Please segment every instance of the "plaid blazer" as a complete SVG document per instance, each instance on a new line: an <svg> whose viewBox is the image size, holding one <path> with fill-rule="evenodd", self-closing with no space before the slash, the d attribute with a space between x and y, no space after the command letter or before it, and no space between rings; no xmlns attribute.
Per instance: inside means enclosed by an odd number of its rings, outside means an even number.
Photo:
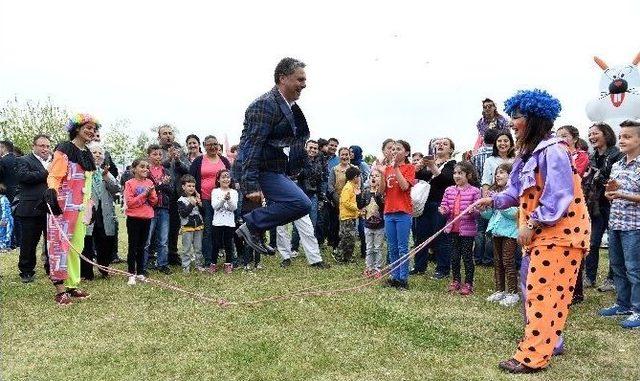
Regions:
<svg viewBox="0 0 640 381"><path fill-rule="evenodd" d="M297 176L305 165L308 157L304 148L310 135L306 120L299 107L294 104L291 109L275 86L270 91L252 102L245 113L244 125L239 144L237 160L240 166L239 182L242 192L249 193L260 190L258 176L261 171L267 171L279 173L285 173L291 176ZM289 147L289 153L285 153L285 147Z"/></svg>

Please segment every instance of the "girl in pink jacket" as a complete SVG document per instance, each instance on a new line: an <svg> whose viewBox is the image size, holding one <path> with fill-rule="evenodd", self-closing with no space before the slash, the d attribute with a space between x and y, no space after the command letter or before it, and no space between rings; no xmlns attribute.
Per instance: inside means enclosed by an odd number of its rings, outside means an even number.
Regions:
<svg viewBox="0 0 640 381"><path fill-rule="evenodd" d="M465 215L445 231L449 235L452 247L451 261L452 275L452 281L448 288L449 292L458 292L462 295L470 295L473 291L474 264L473 259L473 245L477 230L477 218L479 213L475 210ZM448 187L445 191L439 210L441 214L447 218L447 223L451 221L481 197L480 189L470 184L477 184L477 176L474 166L469 162L460 162L455 165L453 177L456 185ZM464 262L465 268L465 280L461 286L461 257Z"/></svg>

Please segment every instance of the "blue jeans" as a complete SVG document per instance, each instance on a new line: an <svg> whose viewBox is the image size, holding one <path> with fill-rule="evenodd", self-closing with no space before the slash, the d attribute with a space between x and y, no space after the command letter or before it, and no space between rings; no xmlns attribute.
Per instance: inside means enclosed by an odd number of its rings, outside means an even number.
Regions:
<svg viewBox="0 0 640 381"><path fill-rule="evenodd" d="M214 214L214 211L211 205L211 200L202 200L202 202L204 225L202 243L202 252L204 260L204 266L207 267L211 264L213 260L212 255L213 247L212 226L212 222Z"/></svg>
<svg viewBox="0 0 640 381"><path fill-rule="evenodd" d="M155 217L151 219L148 238L147 239L144 250L144 268L147 269L147 262L151 245L151 240L152 236L155 237L155 245L157 249L157 267L168 266L168 246L169 224L169 209L158 208L154 210Z"/></svg>
<svg viewBox="0 0 640 381"><path fill-rule="evenodd" d="M609 230L609 256L610 262L613 272L613 278L616 289L617 297L616 303L621 306L632 309L637 313L640 313L640 256L638 251L640 246L640 230L621 231L619 230Z"/></svg>
<svg viewBox="0 0 640 381"><path fill-rule="evenodd" d="M487 236L486 229L487 229L489 220L479 217L477 221L477 225L478 231L474 241L474 248L473 254L474 260L477 265L482 264L487 265L491 265L493 262L493 253L492 240Z"/></svg>
<svg viewBox="0 0 640 381"><path fill-rule="evenodd" d="M593 283L595 283L596 279L599 261L599 253L603 235L607 229L609 219L610 209L608 207L600 209L600 216L592 216L591 221L590 251L588 256L585 259L585 277ZM609 279L611 276L611 271L609 271Z"/></svg>
<svg viewBox="0 0 640 381"><path fill-rule="evenodd" d="M311 202L306 194L288 177L284 174L264 171L259 173L258 181L262 192L268 203L266 207L257 208L243 217L246 222L249 229L256 233L263 232L276 227L290 223L310 213L311 207Z"/></svg>
<svg viewBox="0 0 640 381"><path fill-rule="evenodd" d="M317 222L318 216L318 200L317 195L313 195L309 197L311 204L311 210L309 214L312 224L314 228L314 235L318 238ZM293 228L291 242L292 250L296 251L299 249L300 239L299 233L297 229L294 224Z"/></svg>
<svg viewBox="0 0 640 381"><path fill-rule="evenodd" d="M449 274L450 268L451 246L444 233L443 233L427 246L423 248L416 254L414 266L415 270L419 272L423 272L427 270L428 251L431 246L434 250L437 263L436 272L446 275ZM416 245L420 244L445 226L447 219L438 212L439 202L426 202L423 214L415 219L415 230L416 236L414 239Z"/></svg>
<svg viewBox="0 0 640 381"><path fill-rule="evenodd" d="M387 241L388 254L390 263L394 262L408 253L409 236L412 223L412 216L406 213L400 212L395 213L389 213L384 215L385 225L385 230ZM391 274L391 278L401 281L407 281L409 270L409 260L406 260L402 265L398 266L394 263L393 267L397 267Z"/></svg>

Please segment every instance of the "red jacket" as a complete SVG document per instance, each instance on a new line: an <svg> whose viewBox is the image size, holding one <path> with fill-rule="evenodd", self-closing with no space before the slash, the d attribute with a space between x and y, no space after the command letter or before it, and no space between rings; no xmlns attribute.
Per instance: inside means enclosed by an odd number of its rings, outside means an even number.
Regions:
<svg viewBox="0 0 640 381"><path fill-rule="evenodd" d="M153 183L150 179L140 180L133 178L125 183L124 195L127 208L125 214L130 217L146 219L152 219L154 216L154 211L153 207L158 203L158 197L154 188L148 195L147 190L153 187Z"/></svg>

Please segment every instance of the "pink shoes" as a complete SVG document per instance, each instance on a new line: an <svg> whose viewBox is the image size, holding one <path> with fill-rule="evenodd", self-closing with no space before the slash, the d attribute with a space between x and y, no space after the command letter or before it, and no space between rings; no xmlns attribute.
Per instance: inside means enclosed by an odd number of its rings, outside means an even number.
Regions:
<svg viewBox="0 0 640 381"><path fill-rule="evenodd" d="M452 281L448 287L448 292L456 292L460 290L460 284L459 282L454 280L455 281Z"/></svg>
<svg viewBox="0 0 640 381"><path fill-rule="evenodd" d="M224 266L224 270L223 270L225 274L231 274L233 270L233 264L231 263L225 263Z"/></svg>
<svg viewBox="0 0 640 381"><path fill-rule="evenodd" d="M464 283L459 292L461 294L459 295L467 296L472 294L473 292L473 287L472 285L468 283Z"/></svg>

